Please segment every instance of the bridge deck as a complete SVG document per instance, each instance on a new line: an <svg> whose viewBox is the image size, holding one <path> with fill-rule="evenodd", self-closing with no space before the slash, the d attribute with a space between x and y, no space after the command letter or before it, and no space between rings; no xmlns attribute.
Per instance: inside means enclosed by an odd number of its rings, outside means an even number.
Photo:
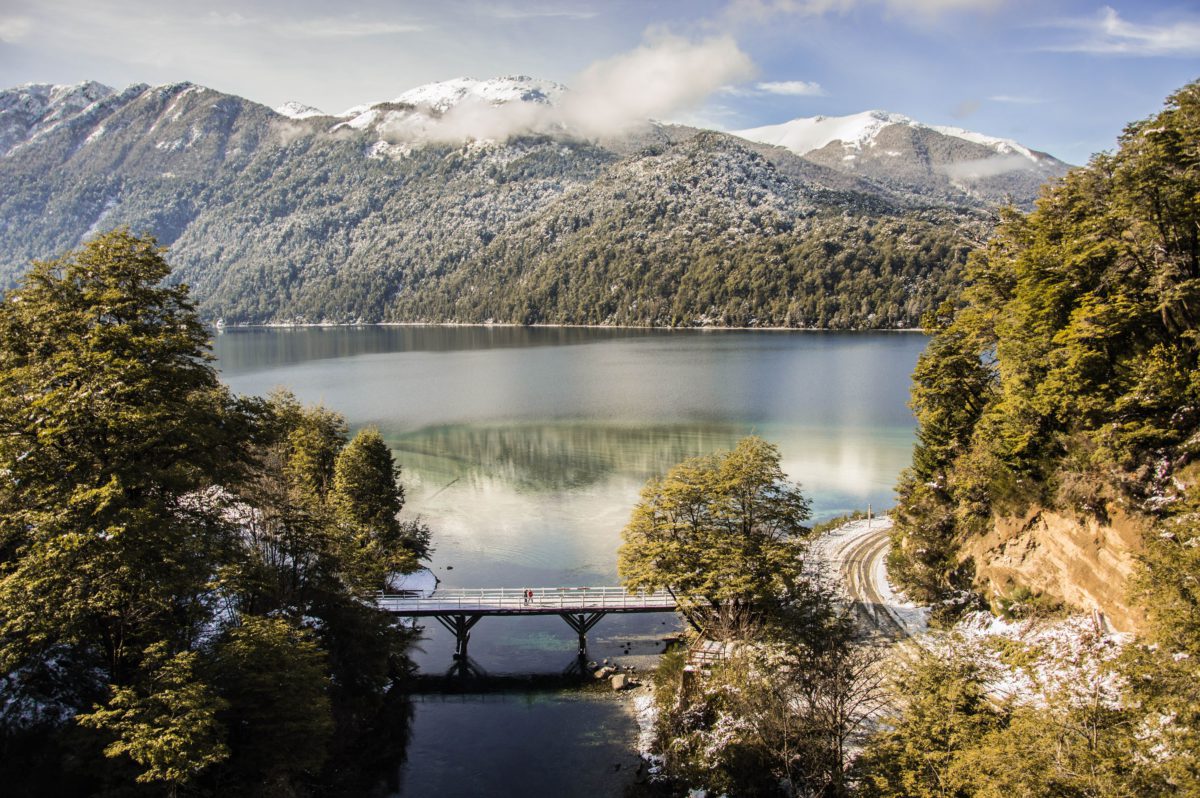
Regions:
<svg viewBox="0 0 1200 798"><path fill-rule="evenodd" d="M388 613L408 617L447 616L562 615L566 613L632 613L673 612L677 605L676 599L666 591L647 592L641 591L631 592L619 587L533 588L533 598L526 598L524 588L499 588L438 590L428 597L383 594L377 600L378 605Z"/></svg>

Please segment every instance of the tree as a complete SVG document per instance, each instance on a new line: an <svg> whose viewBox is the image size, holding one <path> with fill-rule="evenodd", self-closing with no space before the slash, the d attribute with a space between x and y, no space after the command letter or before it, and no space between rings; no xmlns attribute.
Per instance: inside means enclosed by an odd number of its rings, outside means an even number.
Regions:
<svg viewBox="0 0 1200 798"><path fill-rule="evenodd" d="M143 666L148 673L144 689L114 686L112 697L106 707L96 707L92 713L78 716L81 724L113 733L117 739L106 747L105 754L111 757L126 755L144 769L137 777L138 782L165 782L171 796L204 769L228 758L229 750L224 740L224 728L216 715L229 707L196 673L196 652L181 652L169 657L165 644L155 644L146 651Z"/></svg>
<svg viewBox="0 0 1200 798"><path fill-rule="evenodd" d="M234 398L220 382L208 353L208 337L183 287L163 284L170 270L153 240L121 230L96 237L74 253L34 267L0 305L0 704L38 707L39 729L2 728L0 734L28 746L70 752L78 772L62 781L115 785L122 776L177 786L229 775L265 774L280 786L315 777L329 752L334 697L342 701L339 732L350 745L405 669L406 631L362 598L380 586L379 572L398 562L412 565L427 548L428 530L386 516L403 501L390 454L369 434L347 455L339 484L338 460L347 447L345 422L338 414L281 396L268 401ZM102 767L100 748L127 765Z"/></svg>
<svg viewBox="0 0 1200 798"><path fill-rule="evenodd" d="M913 405L919 425L913 468L901 481L893 560L902 585L921 598L939 601L965 585L957 554L962 540L985 529L995 515L1015 515L1036 505L1106 520L1110 507L1159 510L1179 498L1184 482L1176 477L1196 458L1195 434L1200 430L1200 200L1200 156L1193 145L1200 133L1200 83L1192 83L1170 96L1162 113L1126 127L1117 153L1099 155L1049 188L1031 214L1006 213L987 247L971 256L961 308L939 310L929 348L914 374Z"/></svg>
<svg viewBox="0 0 1200 798"><path fill-rule="evenodd" d="M747 437L730 452L689 459L672 468L664 478L649 480L623 532L618 557L618 572L629 589L670 589L686 612L733 627L785 604L802 594L807 585L800 543L810 530L802 524L809 516L810 506L797 485L788 481L783 473L777 448L757 437Z"/></svg>
<svg viewBox="0 0 1200 798"><path fill-rule="evenodd" d="M989 706L983 683L983 675L978 666L966 659L947 652L934 652L918 649L909 661L899 663L892 692L898 699L898 711L890 720L889 727L870 740L856 764L861 795L877 798L967 798L971 793L970 773L964 771L960 763L963 752L971 749L988 732L1001 726L1004 719Z"/></svg>
<svg viewBox="0 0 1200 798"><path fill-rule="evenodd" d="M428 555L429 531L420 521L401 522L398 517L404 503L404 492L399 483L400 470L378 430L365 429L360 431L338 455L335 464L331 500L337 520L348 529L356 550L350 554L358 562L356 583L368 589L381 587L389 573L415 571L420 560Z"/></svg>
<svg viewBox="0 0 1200 798"><path fill-rule="evenodd" d="M0 301L0 674L33 672L46 662L87 675L83 685L60 685L46 698L61 705L66 716L93 709L92 724L116 730L118 739L109 753L128 752L145 766L144 777L178 784L216 757L210 703L202 683L192 692L180 683L193 662L189 653L211 618L213 572L237 557L234 528L227 518L224 485L236 482L244 472L257 418L257 402L234 399L219 381L208 356L208 338L182 286L160 285L169 270L153 240L118 231L96 237L76 253L34 266L21 285ZM134 718L165 735L159 742L133 730ZM194 732L180 732L182 715L198 722Z"/></svg>
<svg viewBox="0 0 1200 798"><path fill-rule="evenodd" d="M231 768L233 780L257 793L291 794L293 785L315 779L327 757L329 740L334 728L324 653L310 634L282 618L245 617L241 625L232 628L217 642L210 669L228 708L221 716L230 732Z"/></svg>

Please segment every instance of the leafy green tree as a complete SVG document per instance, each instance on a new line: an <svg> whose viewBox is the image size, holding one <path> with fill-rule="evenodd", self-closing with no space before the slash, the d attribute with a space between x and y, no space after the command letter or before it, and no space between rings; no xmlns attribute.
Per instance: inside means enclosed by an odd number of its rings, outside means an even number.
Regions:
<svg viewBox="0 0 1200 798"><path fill-rule="evenodd" d="M38 265L0 303L0 701L7 706L37 706L36 728L0 727L4 750L57 751L74 769L53 781L19 773L34 793L38 783L118 785L123 778L181 786L238 785L248 791L290 790L317 778L330 749L335 699L344 747L369 730L395 683L406 675L406 633L362 598L379 587L379 573L400 562L411 566L427 548L428 530L386 516L403 502L394 465L376 435L347 448L345 421L331 410L304 407L284 394L267 401L236 399L221 385L208 354L208 337L182 287L163 284L170 270L153 241L121 230L99 236L72 254ZM337 462L348 448L341 481ZM116 761L102 765L100 749Z"/></svg>
<svg viewBox="0 0 1200 798"><path fill-rule="evenodd" d="M810 530L802 524L809 516L810 506L797 485L787 480L780 466L778 448L756 437L747 437L730 452L689 459L671 469L664 478L649 480L623 534L618 556L618 572L629 589L670 589L689 613L705 617L714 630L721 623L735 627L802 595L807 586L800 543Z"/></svg>
<svg viewBox="0 0 1200 798"><path fill-rule="evenodd" d="M994 514L1017 514L1036 504L1105 520L1111 506L1150 512L1170 504L1182 492L1176 475L1196 458L1200 415L1200 347L1196 323L1200 305L1200 201L1200 157L1192 144L1200 134L1200 82L1172 94L1161 114L1126 127L1116 154L1098 156L1050 188L1032 214L1006 213L988 246L970 258L963 307L937 313L933 339L914 376L913 404L919 425L913 470L901 480L893 562L902 584L924 599L940 599L962 587L970 574L957 574L959 543L986 528Z"/></svg>
<svg viewBox="0 0 1200 798"><path fill-rule="evenodd" d="M220 716L229 730L229 777L243 789L258 794L290 794L295 787L314 781L328 755L328 744L334 728L325 655L311 635L285 619L247 616L217 641L209 669L228 707Z"/></svg>
<svg viewBox="0 0 1200 798"><path fill-rule="evenodd" d="M873 737L868 743L856 765L862 795L880 798L941 798L972 795L969 775L959 766L963 752L971 749L986 733L1001 726L1002 718L989 707L983 684L983 675L977 665L961 657L919 650L897 670L893 692L899 699L898 715L889 719L889 728Z"/></svg>
<svg viewBox="0 0 1200 798"><path fill-rule="evenodd" d="M398 517L404 503L404 492L399 483L400 470L378 430L367 429L359 432L338 455L335 464L331 501L337 520L348 528L355 550L351 555L359 564L356 582L366 588L381 586L389 573L414 571L420 560L428 555L429 531L420 521L401 522Z"/></svg>
<svg viewBox="0 0 1200 798"><path fill-rule="evenodd" d="M115 735L117 739L106 747L105 754L111 758L127 755L143 769L137 777L138 782L162 782L168 785L170 796L205 769L228 758L229 750L225 742L225 729L216 716L228 708L228 704L216 696L212 688L201 680L196 671L197 653L184 651L170 657L164 644L154 644L145 653L143 667L148 673L144 687L114 687L112 697L105 707L78 717L80 723Z"/></svg>
<svg viewBox="0 0 1200 798"><path fill-rule="evenodd" d="M55 261L36 264L23 283L0 301L0 673L28 667L51 656L95 668L100 690L79 711L102 697L102 685L129 686L138 673L145 653L164 643L171 654L188 649L210 617L210 580L214 569L236 557L233 528L226 518L222 485L236 481L244 471L258 405L234 399L219 381L207 355L208 335L197 319L184 287L159 284L170 270L153 241L118 231L97 237L76 252Z"/></svg>

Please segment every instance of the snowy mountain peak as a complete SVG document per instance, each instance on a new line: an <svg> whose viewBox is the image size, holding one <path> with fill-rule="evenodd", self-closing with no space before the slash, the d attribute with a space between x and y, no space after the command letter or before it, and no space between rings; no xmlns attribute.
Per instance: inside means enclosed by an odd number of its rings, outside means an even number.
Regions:
<svg viewBox="0 0 1200 798"><path fill-rule="evenodd" d="M302 119L319 116L328 116L325 112L317 108L295 101L288 101L274 109L275 113L294 119Z"/></svg>
<svg viewBox="0 0 1200 798"><path fill-rule="evenodd" d="M114 89L94 81L87 81L69 85L27 83L5 91L0 91L0 111L19 110L24 113L38 115L45 114L53 109L78 110L113 94Z"/></svg>
<svg viewBox="0 0 1200 798"><path fill-rule="evenodd" d="M1020 155L1035 163L1041 163L1042 156L1012 140L995 137L955 127L927 125L904 115L880 110L872 110L839 117L820 116L794 119L783 123L736 131L732 134L754 141L783 147L799 155L804 155L823 148L836 141L840 141L849 154L874 144L877 137L882 130L893 125L902 125L921 130L927 130L988 147L1003 155Z"/></svg>
<svg viewBox="0 0 1200 798"><path fill-rule="evenodd" d="M543 104L550 104L565 91L565 87L554 82L538 80L528 76L519 75L483 80L462 77L421 86L410 90L397 97L393 102L428 107L434 112L443 113L463 101L475 101L491 105L499 105L511 102L529 102Z"/></svg>
<svg viewBox="0 0 1200 798"><path fill-rule="evenodd" d="M464 101L493 106L514 102L523 102L551 105L567 88L551 81L538 80L528 76L518 75L484 80L462 77L422 85L407 91L390 101L391 104L410 105L438 114L444 113ZM369 103L351 108L338 116L344 117L357 117L384 103Z"/></svg>

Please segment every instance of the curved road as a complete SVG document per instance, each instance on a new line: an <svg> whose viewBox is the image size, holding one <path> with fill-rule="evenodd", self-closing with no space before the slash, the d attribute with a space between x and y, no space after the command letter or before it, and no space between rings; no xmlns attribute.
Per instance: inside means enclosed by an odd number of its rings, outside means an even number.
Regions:
<svg viewBox="0 0 1200 798"><path fill-rule="evenodd" d="M856 603L864 618L886 636L899 639L909 636L911 632L899 618L896 599L890 586L886 582L885 558L890 548L891 519L885 516L873 520L869 527L865 520L851 522L831 532L816 545L828 565L839 574L849 598Z"/></svg>

